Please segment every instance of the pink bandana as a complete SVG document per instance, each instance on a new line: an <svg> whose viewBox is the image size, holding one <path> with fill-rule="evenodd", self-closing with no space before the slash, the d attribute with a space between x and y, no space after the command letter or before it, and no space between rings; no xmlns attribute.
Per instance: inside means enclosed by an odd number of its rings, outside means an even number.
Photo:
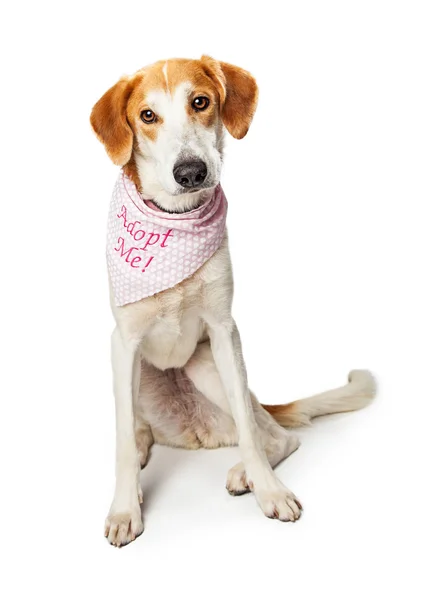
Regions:
<svg viewBox="0 0 428 600"><path fill-rule="evenodd" d="M132 181L121 172L113 191L108 221L107 244L107 264L116 304L120 306L140 300L172 287L187 278L200 268L214 253L219 247L224 236L227 207L227 202L220 184L215 188L210 198L200 207L183 214L169 214L158 209L149 201L143 200Z"/></svg>

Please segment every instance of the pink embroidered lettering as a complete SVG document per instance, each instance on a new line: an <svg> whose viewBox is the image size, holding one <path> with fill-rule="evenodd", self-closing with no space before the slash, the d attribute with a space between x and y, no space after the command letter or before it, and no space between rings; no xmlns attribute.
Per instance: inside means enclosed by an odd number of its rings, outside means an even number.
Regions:
<svg viewBox="0 0 428 600"><path fill-rule="evenodd" d="M135 256L131 261L130 263L131 267L136 268L138 267L138 263L141 262L141 257L139 256Z"/></svg>
<svg viewBox="0 0 428 600"><path fill-rule="evenodd" d="M174 230L170 229L166 232L168 233L162 234L164 235L164 239L162 243L159 245L163 248L168 247L165 243L168 237L173 237L172 231Z"/></svg>
<svg viewBox="0 0 428 600"><path fill-rule="evenodd" d="M143 230L137 230L133 235L135 241L139 241L144 237L146 232Z"/></svg>
<svg viewBox="0 0 428 600"><path fill-rule="evenodd" d="M146 269L150 264L154 257L152 255L147 262L145 266L142 270L142 272L145 272Z"/></svg>
<svg viewBox="0 0 428 600"><path fill-rule="evenodd" d="M126 257L125 260L128 264L129 263L134 259L131 259L131 254L134 250L139 252L140 248L134 247L131 246L128 250L125 250L125 241L123 237L119 237L117 242L119 247L118 248L114 248L115 251L120 252L120 256L122 257ZM139 257L140 259L141 261L141 257Z"/></svg>
<svg viewBox="0 0 428 600"><path fill-rule="evenodd" d="M160 235L156 233L149 233L151 234L147 234L150 236L147 241L144 247L143 246L143 250L146 250L147 246L150 245L155 245L159 240L160 239ZM156 238L153 242L151 241L153 237L157 237Z"/></svg>
<svg viewBox="0 0 428 600"><path fill-rule="evenodd" d="M130 233L135 239L134 228L138 225L136 224L141 225L141 222L139 221L136 221L128 223L127 229L128 233ZM143 237L145 232L143 231L143 235L140 239ZM138 231L142 231L143 230L138 230Z"/></svg>
<svg viewBox="0 0 428 600"><path fill-rule="evenodd" d="M127 219L126 221L127 212L126 208L123 204L122 209L122 211L120 215L117 215L118 218L123 218L124 223L124 227L128 226L127 225Z"/></svg>

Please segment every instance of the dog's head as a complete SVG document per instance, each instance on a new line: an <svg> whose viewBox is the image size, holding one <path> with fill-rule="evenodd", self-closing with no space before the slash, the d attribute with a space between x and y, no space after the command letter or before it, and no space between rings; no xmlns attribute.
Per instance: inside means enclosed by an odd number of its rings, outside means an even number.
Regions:
<svg viewBox="0 0 428 600"><path fill-rule="evenodd" d="M153 199L162 209L178 212L190 210L199 204L204 191L219 184L222 159L224 126L238 140L246 135L256 108L258 91L254 78L246 71L238 67L204 56L199 60L175 59L156 63L139 71L132 77L123 78L103 95L94 107L91 116L92 127L114 163L121 166L130 165L136 168L144 194Z"/></svg>

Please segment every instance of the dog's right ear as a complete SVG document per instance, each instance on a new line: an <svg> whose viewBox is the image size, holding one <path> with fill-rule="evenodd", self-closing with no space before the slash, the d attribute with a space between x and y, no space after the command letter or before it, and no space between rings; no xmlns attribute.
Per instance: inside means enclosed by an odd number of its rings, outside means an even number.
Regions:
<svg viewBox="0 0 428 600"><path fill-rule="evenodd" d="M201 62L206 73L215 83L219 92L221 108L221 118L226 128L233 137L237 139L242 139L247 133L253 118L256 109L258 97L258 89L255 78L247 71L231 64L217 61L205 55L201 57Z"/></svg>
<svg viewBox="0 0 428 600"><path fill-rule="evenodd" d="M142 74L130 78L126 77L121 79L103 95L93 108L90 119L91 125L99 140L103 143L110 158L116 165L123 166L130 160L132 154L133 142L133 133L128 121L126 113L128 101L133 90L137 82L141 81Z"/></svg>

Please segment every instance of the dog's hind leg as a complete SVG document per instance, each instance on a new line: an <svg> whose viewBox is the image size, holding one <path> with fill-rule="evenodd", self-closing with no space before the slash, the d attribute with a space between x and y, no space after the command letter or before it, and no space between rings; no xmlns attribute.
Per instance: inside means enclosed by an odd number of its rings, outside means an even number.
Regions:
<svg viewBox="0 0 428 600"><path fill-rule="evenodd" d="M195 387L201 391L209 400L218 406L229 415L230 407L213 358L209 341L199 344L194 354L185 368L186 373L194 383ZM276 421L259 403L254 394L250 392L252 405L256 422L258 426L263 446L266 452L269 463L273 467L286 458L299 447L300 443L297 436L281 427ZM246 479L245 469L243 463L239 463L229 471L226 487L231 494L239 495L249 491ZM233 426L233 441L229 444L234 446L237 442L237 430Z"/></svg>
<svg viewBox="0 0 428 600"><path fill-rule="evenodd" d="M376 390L376 382L372 374L365 370L355 370L348 375L348 384L336 389L285 405L277 405L271 406L261 405L252 397L256 420L264 437L264 444L268 459L273 468L298 447L298 437L290 438L291 433L286 433L285 439L281 438L282 427L295 427L309 424L311 419L322 415L360 409L367 405L374 397ZM249 491L244 466L241 462L229 471L226 487L231 494L239 495ZM294 450L292 444L297 444Z"/></svg>
<svg viewBox="0 0 428 600"><path fill-rule="evenodd" d="M139 461L142 469L147 463L150 449L154 442L152 431L149 425L145 421L138 420L136 424L135 431L136 444L137 446Z"/></svg>

